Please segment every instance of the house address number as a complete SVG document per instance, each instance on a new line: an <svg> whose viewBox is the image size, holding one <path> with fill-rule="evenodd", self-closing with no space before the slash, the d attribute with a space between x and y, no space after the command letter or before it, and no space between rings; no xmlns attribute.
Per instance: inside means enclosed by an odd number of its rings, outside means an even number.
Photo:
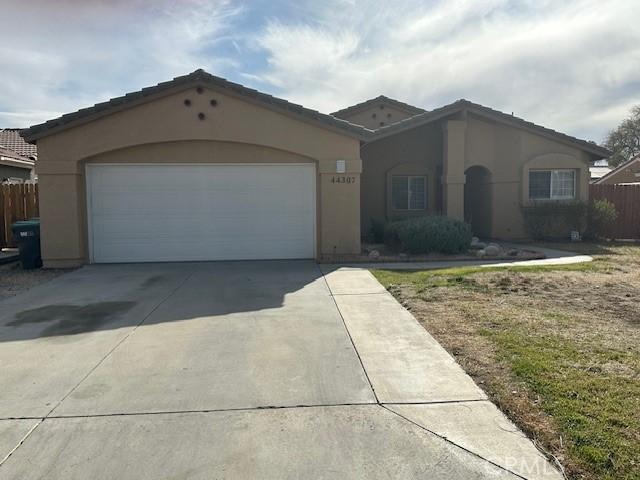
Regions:
<svg viewBox="0 0 640 480"><path fill-rule="evenodd" d="M333 176L331 180L331 183L345 184L355 184L356 182L356 177L352 176Z"/></svg>

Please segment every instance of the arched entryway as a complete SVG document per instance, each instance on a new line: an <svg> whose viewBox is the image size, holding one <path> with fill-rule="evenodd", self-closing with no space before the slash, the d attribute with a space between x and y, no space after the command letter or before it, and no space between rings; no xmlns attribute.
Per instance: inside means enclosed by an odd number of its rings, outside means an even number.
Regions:
<svg viewBox="0 0 640 480"><path fill-rule="evenodd" d="M491 172L483 166L474 166L469 168L465 171L466 179L464 190L464 213L465 221L471 224L474 236L482 237L491 237L491 219L492 206Z"/></svg>

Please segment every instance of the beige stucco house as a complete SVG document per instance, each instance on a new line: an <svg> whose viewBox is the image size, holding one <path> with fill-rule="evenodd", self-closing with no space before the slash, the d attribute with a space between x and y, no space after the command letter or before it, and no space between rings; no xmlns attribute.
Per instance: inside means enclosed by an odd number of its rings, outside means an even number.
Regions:
<svg viewBox="0 0 640 480"><path fill-rule="evenodd" d="M610 156L610 152L592 143L563 134L463 99L441 108L416 114L405 108L405 117L392 124L379 127L360 149L363 166L361 178L361 225L364 233L374 221L383 222L393 219L426 214L445 214L471 223L475 234L484 237L514 239L526 237L521 208L534 202L555 201L588 201L589 166L593 161ZM346 109L333 114L349 121L383 116L390 109L395 117L404 104L381 97L357 105L356 110Z"/></svg>
<svg viewBox="0 0 640 480"><path fill-rule="evenodd" d="M525 235L520 208L534 200L587 200L588 164L609 154L608 150L464 100L429 112L382 96L329 115L304 108L197 70L192 73L29 128L22 133L29 142L37 142L43 260L46 267L76 266L83 263L243 259L320 258L359 252L361 239L372 223L415 215L444 214L470 221L477 235L518 239Z"/></svg>
<svg viewBox="0 0 640 480"><path fill-rule="evenodd" d="M637 155L628 161L624 162L614 169L613 169L608 173L593 182L595 184L640 184L640 155Z"/></svg>

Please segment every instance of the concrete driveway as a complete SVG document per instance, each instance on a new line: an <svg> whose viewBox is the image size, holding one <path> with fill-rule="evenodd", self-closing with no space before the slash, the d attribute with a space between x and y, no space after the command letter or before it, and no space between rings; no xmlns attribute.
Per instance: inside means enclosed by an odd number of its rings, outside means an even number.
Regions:
<svg viewBox="0 0 640 480"><path fill-rule="evenodd" d="M0 477L14 479L137 479L428 478L433 479L562 478L536 449L491 403L454 361L366 270L355 268L323 269L308 261L87 266L0 303Z"/></svg>

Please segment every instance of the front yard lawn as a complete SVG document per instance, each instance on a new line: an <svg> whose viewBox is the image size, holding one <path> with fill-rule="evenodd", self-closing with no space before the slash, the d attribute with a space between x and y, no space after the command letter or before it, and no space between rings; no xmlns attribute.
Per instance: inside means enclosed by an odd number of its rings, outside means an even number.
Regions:
<svg viewBox="0 0 640 480"><path fill-rule="evenodd" d="M500 408L547 452L558 459L572 479L640 479L640 244L595 244L547 245L553 248L567 248L594 256L595 262L575 265L499 268L458 268L416 272L375 270L374 274L416 317L433 336L452 354Z"/></svg>

